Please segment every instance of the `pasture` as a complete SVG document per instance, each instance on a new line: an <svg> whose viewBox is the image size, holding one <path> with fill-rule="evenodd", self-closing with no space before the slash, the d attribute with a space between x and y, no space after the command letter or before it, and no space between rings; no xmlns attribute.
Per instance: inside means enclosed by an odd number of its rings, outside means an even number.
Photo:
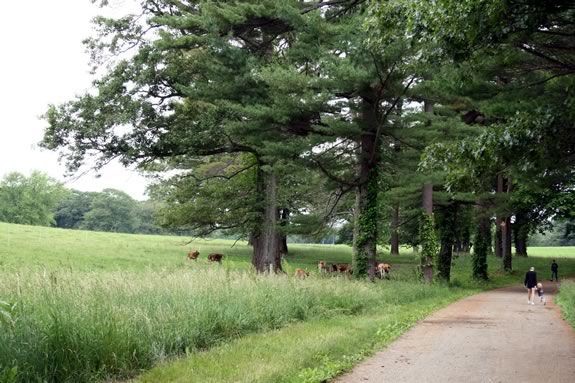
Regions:
<svg viewBox="0 0 575 383"><path fill-rule="evenodd" d="M328 277L317 275L318 260L336 263L351 261L351 249L346 246L292 244L283 266L289 274L280 276L256 275L250 271L250 249L245 243L220 240L196 240L191 243L184 237L131 235L76 231L0 223L0 299L15 304L12 323L4 324L0 333L0 378L9 371L17 371L16 382L93 382L137 378L145 382L320 382L346 369L375 349L393 340L420 319L435 309L479 290L522 281L523 271L532 265L545 274L552 256L558 259L561 275L575 274L574 248L530 248L530 258L514 258L514 273L508 274L499 271L500 259L490 258L490 282L480 283L470 279L471 256L454 258L452 284L426 286L416 280L416 259L411 252L392 258L383 249L380 259L393 264L391 279L374 283L353 280L344 276ZM222 265L207 262L206 257L211 251L225 254ZM292 277L295 267L311 271L311 276L303 281ZM200 259L192 262L185 257L190 249L200 249Z"/></svg>

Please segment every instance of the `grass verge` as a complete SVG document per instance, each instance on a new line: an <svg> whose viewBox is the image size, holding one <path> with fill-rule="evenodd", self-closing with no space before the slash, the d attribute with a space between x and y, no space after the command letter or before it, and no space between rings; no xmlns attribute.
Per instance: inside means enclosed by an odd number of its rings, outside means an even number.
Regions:
<svg viewBox="0 0 575 383"><path fill-rule="evenodd" d="M378 307L370 312L350 318L341 316L334 318L317 320L296 324L273 332L248 336L227 344L151 370L132 382L145 383L161 382L252 383L276 382L281 383L311 383L324 382L346 370L378 349L388 344L402 334L419 320L425 317L434 310L470 293L470 290L453 290L447 295L443 289L431 289L430 297L412 302Z"/></svg>
<svg viewBox="0 0 575 383"><path fill-rule="evenodd" d="M561 283L560 289L555 299L555 301L561 308L563 316L575 329L575 281L565 281Z"/></svg>

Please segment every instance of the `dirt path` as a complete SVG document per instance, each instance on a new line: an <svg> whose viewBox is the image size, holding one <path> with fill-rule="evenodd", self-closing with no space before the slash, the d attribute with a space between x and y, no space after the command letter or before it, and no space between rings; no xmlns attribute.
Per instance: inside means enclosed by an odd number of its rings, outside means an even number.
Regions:
<svg viewBox="0 0 575 383"><path fill-rule="evenodd" d="M534 305L528 305L526 290L520 286L501 289L483 293L464 299L441 310L421 322L385 349L355 368L352 372L337 379L336 383L443 383L447 382L470 383L480 382L523 383L575 383L575 332L560 316L559 308L551 302L556 286L550 282L545 282L547 305L538 302Z"/></svg>

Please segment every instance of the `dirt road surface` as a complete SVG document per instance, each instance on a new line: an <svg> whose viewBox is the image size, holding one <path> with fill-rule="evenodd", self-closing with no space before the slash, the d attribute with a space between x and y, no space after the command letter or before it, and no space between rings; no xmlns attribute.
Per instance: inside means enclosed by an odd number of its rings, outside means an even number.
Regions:
<svg viewBox="0 0 575 383"><path fill-rule="evenodd" d="M527 291L521 286L499 289L469 297L442 309L421 322L385 349L359 365L352 372L333 381L339 383L441 383L447 382L468 383L575 383L575 331L561 318L559 308L551 302L556 289L556 284L546 281L544 285L546 290L547 305L542 305L537 298L534 305L527 305Z"/></svg>

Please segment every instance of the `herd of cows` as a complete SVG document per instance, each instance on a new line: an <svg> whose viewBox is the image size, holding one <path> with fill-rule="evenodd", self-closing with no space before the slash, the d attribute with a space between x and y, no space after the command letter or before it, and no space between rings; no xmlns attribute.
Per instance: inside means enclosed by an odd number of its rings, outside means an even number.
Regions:
<svg viewBox="0 0 575 383"><path fill-rule="evenodd" d="M341 263L335 264L327 263L324 261L319 261L318 266L318 272L321 274L339 274L350 275L353 273L351 265L347 263ZM378 263L376 267L376 276L381 279L389 277L390 271L392 266L387 263ZM210 253L207 258L209 262L217 262L221 264L224 255L219 253ZM298 278L306 278L310 273L300 268L296 268L294 276ZM187 253L187 259L196 261L199 257L200 253L197 249Z"/></svg>

